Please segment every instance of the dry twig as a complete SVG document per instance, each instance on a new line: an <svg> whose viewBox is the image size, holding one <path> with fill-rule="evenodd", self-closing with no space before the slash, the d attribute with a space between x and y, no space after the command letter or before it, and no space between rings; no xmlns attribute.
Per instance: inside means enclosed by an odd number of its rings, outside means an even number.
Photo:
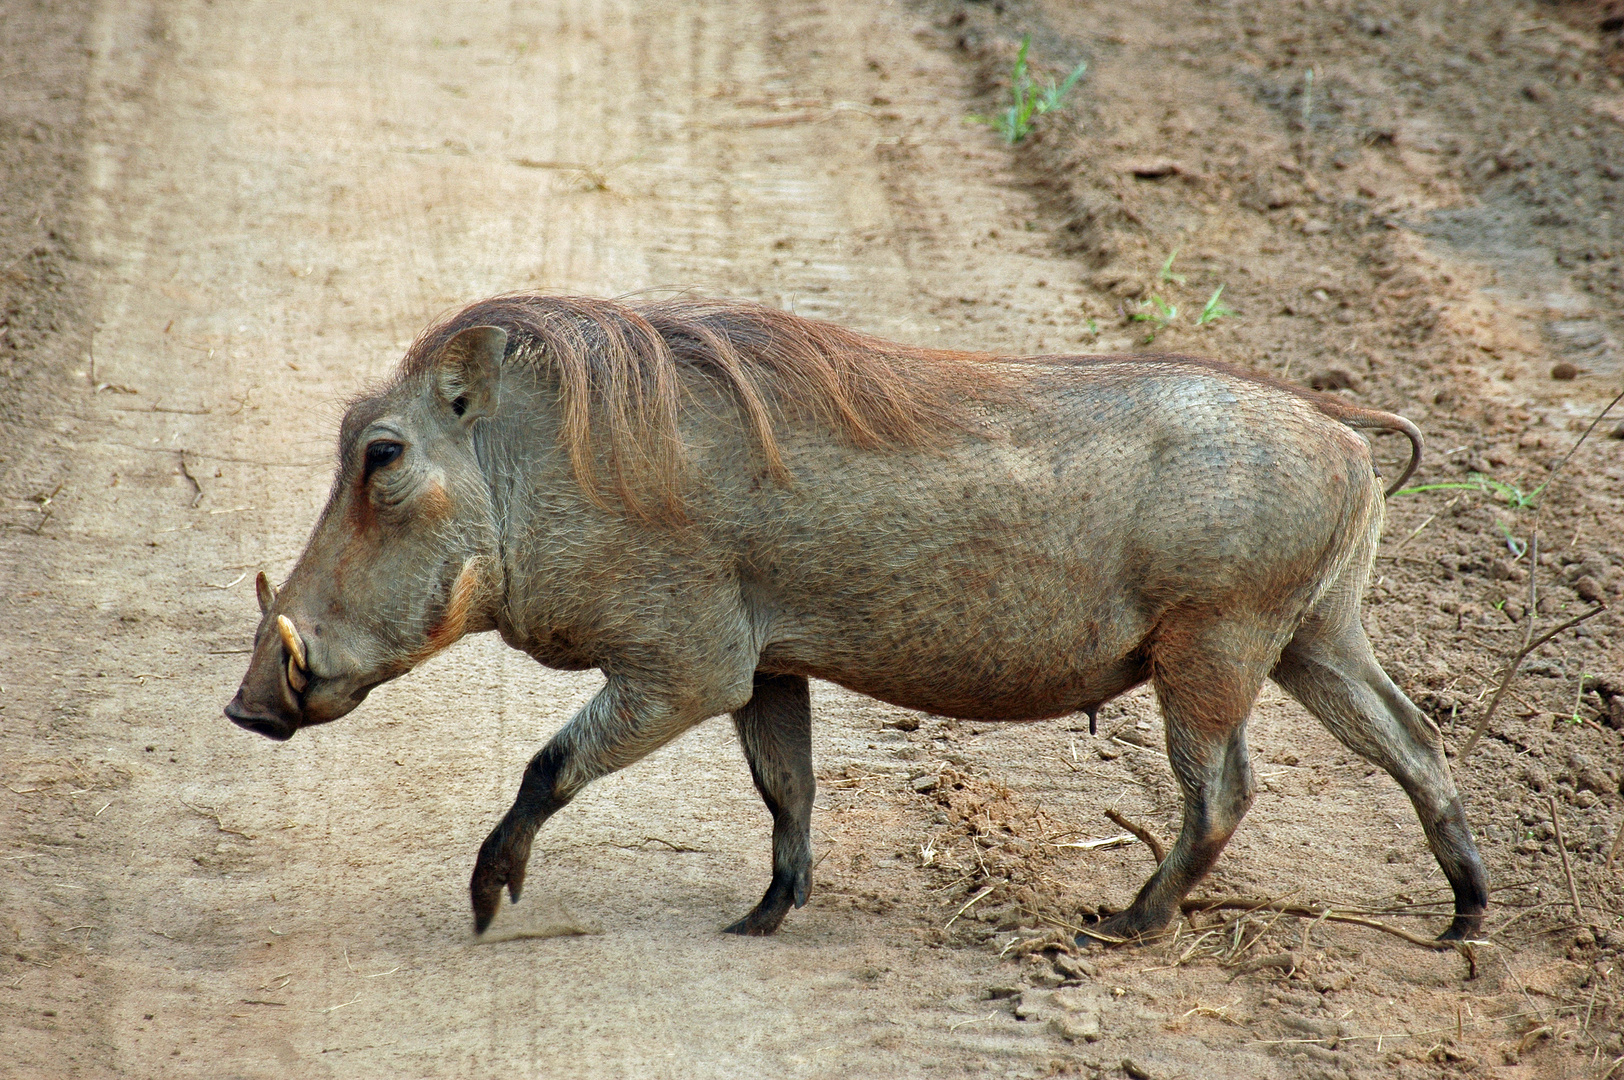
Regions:
<svg viewBox="0 0 1624 1080"><path fill-rule="evenodd" d="M1532 652L1562 633L1607 610L1606 605L1600 604L1589 611L1566 621L1532 641L1526 640L1532 633L1533 607L1531 603L1529 613L1525 616L1529 621L1524 646L1508 663L1497 690L1466 743L1458 753L1458 759L1463 760L1469 756L1488 725L1523 661ZM1534 576L1534 565L1530 565L1530 581ZM1537 545L1537 535L1530 545Z"/></svg>
<svg viewBox="0 0 1624 1080"><path fill-rule="evenodd" d="M1299 917L1361 926L1379 931L1434 951L1459 951L1466 955L1467 943L1426 938L1375 920L1339 912L1335 909L1283 904L1239 898L1224 899L1184 900L1180 907L1187 916L1193 913L1218 910L1242 910L1248 912L1268 910Z"/></svg>
<svg viewBox="0 0 1624 1080"><path fill-rule="evenodd" d="M943 927L944 931L950 926L971 907L993 892L996 886L990 885L984 887L974 896L956 911Z"/></svg>
<svg viewBox="0 0 1624 1080"><path fill-rule="evenodd" d="M1152 832L1128 819L1113 808L1108 808L1104 813L1111 821L1132 834L1150 849L1157 864L1159 865L1166 859L1166 850L1164 845Z"/></svg>
<svg viewBox="0 0 1624 1080"><path fill-rule="evenodd" d="M1574 878L1563 837L1557 802L1554 796L1548 796L1547 799L1553 826L1554 836L1576 920L1583 921L1583 915Z"/></svg>

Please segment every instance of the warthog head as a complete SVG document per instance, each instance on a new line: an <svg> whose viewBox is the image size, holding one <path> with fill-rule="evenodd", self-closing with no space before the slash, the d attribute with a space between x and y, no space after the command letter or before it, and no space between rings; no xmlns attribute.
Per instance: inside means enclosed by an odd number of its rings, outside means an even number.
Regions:
<svg viewBox="0 0 1624 1080"><path fill-rule="evenodd" d="M298 728L338 719L359 705L373 688L400 675L469 632L492 629L491 600L501 589L492 498L479 458L481 420L493 411L508 334L492 326L463 329L414 369L406 369L385 391L352 404L342 423L337 474L329 500L291 576L279 591L260 573L256 585L262 616L249 669L225 713L238 726L284 741Z"/></svg>

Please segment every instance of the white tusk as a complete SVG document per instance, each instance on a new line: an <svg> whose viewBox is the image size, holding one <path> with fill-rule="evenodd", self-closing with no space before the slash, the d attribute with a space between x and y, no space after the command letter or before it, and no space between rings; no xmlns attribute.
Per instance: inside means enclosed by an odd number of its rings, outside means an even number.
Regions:
<svg viewBox="0 0 1624 1080"><path fill-rule="evenodd" d="M297 630L286 615L278 615L276 623L279 634L292 664L302 670L307 670L307 658L304 646Z"/></svg>
<svg viewBox="0 0 1624 1080"><path fill-rule="evenodd" d="M277 594L276 590L263 571L257 573L255 582L256 594L262 615L267 613L274 602Z"/></svg>

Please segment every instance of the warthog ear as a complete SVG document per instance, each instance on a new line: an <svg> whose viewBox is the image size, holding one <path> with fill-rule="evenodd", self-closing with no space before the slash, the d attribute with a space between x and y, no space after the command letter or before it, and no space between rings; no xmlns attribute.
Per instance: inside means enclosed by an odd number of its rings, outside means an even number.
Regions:
<svg viewBox="0 0 1624 1080"><path fill-rule="evenodd" d="M500 381L501 363L509 336L504 330L493 326L479 326L462 330L443 346L434 359L432 367L435 391L445 405L466 423L490 414L494 410Z"/></svg>

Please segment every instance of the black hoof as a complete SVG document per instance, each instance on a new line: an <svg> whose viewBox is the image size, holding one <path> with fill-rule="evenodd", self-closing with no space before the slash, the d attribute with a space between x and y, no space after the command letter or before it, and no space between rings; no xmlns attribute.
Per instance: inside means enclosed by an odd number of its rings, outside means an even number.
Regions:
<svg viewBox="0 0 1624 1080"><path fill-rule="evenodd" d="M723 932L745 936L766 936L775 933L790 908L805 906L810 886L810 866L792 872L776 873L763 898L747 916L725 928Z"/></svg>
<svg viewBox="0 0 1624 1080"><path fill-rule="evenodd" d="M781 924L790 905L785 903L768 908L764 905L759 905L743 918L725 928L722 932L743 936L767 936L775 933Z"/></svg>
<svg viewBox="0 0 1624 1080"><path fill-rule="evenodd" d="M1472 914L1460 914L1455 917L1450 926L1435 940L1444 941L1462 941L1475 939L1480 936L1483 916L1480 912Z"/></svg>
<svg viewBox="0 0 1624 1080"><path fill-rule="evenodd" d="M1080 948L1101 948L1138 945L1159 935L1162 925L1146 925L1146 920L1130 909L1098 920L1084 927L1075 937L1074 942Z"/></svg>

